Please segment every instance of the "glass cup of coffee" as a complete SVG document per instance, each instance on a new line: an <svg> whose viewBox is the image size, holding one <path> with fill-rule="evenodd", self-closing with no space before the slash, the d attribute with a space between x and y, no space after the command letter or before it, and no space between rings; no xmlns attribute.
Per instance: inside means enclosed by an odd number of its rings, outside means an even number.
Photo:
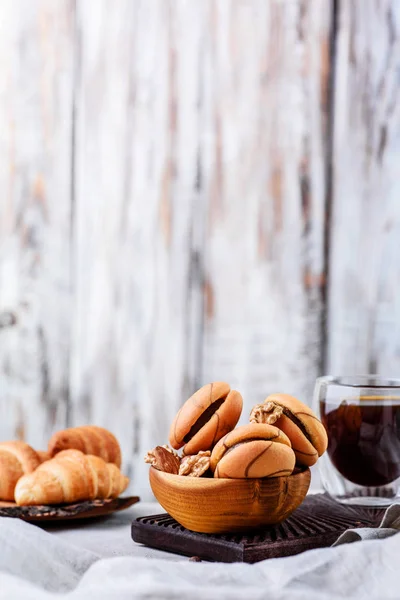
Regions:
<svg viewBox="0 0 400 600"><path fill-rule="evenodd" d="M373 375L340 377L328 376L317 378L314 395L314 409L322 421L328 433L328 449L318 462L324 489L330 496L343 503L368 506L386 506L400 499L400 379L390 379Z"/></svg>

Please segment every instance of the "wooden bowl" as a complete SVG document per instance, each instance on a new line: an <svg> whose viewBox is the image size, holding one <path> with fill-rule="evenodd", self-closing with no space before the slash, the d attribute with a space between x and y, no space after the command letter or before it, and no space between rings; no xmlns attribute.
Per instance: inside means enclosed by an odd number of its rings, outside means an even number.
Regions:
<svg viewBox="0 0 400 600"><path fill-rule="evenodd" d="M311 474L308 468L289 476L259 479L235 479L195 478L165 473L151 467L149 474L150 484L156 498L161 505L176 521L189 530L204 533L222 533L242 531L279 523L286 519L304 500L310 485Z"/></svg>

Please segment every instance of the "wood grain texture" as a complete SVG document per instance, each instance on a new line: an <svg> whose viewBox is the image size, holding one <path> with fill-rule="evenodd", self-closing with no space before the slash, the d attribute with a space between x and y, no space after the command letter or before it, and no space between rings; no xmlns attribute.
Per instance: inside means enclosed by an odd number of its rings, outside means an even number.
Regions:
<svg viewBox="0 0 400 600"><path fill-rule="evenodd" d="M59 506L55 505L48 506L44 505L34 506L18 506L14 503L0 501L0 517L18 518L22 520L35 523L40 522L44 523L51 522L63 523L67 521L81 519L89 519L103 517L128 508L139 501L139 497L130 496L111 499L97 499Z"/></svg>
<svg viewBox="0 0 400 600"><path fill-rule="evenodd" d="M202 384L223 378L244 395L243 422L253 405L272 392L283 391L308 401L326 349L329 372L378 371L395 375L400 366L399 236L400 232L397 173L400 155L399 52L400 9L397 0L339 0L335 71L332 221L329 234L329 270L324 270L325 201L327 193L329 45L333 0L113 0L84 0L3 0L0 4L0 262L0 439L17 437L43 448L51 432L66 426L93 423L109 427L121 441L127 474L132 476L136 492L149 497L144 452L167 440L168 428L179 406ZM320 337L326 275L329 279L328 340Z"/></svg>
<svg viewBox="0 0 400 600"><path fill-rule="evenodd" d="M150 467L150 483L155 497L168 514L184 527L190 530L203 533L229 533L249 530L279 523L285 520L304 500L309 488L311 475L309 469L288 476L244 479L225 479L186 477L163 472Z"/></svg>
<svg viewBox="0 0 400 600"><path fill-rule="evenodd" d="M357 506L351 507L339 503L322 494L312 494L307 496L299 508L281 524L260 529L248 533L207 535L196 533L185 529L167 514L144 516L133 521L131 530L133 541L155 548L188 556L198 560L202 559L220 562L242 562L253 563L267 559L294 555L314 548L327 547L333 544L344 530L362 527L379 527L385 510Z"/></svg>
<svg viewBox="0 0 400 600"><path fill-rule="evenodd" d="M323 248L324 210L326 187L324 152L326 141L328 100L330 2L259 1L211 2L208 15L204 88L207 136L202 157L207 205L204 290L205 298L205 327L202 382L223 379L242 392L244 400L243 420L247 420L252 405L263 400L269 393L284 390L307 402L310 398L315 377L319 371L321 348L320 328L322 289L324 282Z"/></svg>
<svg viewBox="0 0 400 600"><path fill-rule="evenodd" d="M137 493L148 493L144 452L167 439L168 428L178 408L202 382L225 378L244 393L246 418L252 404L277 388L308 398L320 357L321 288L324 284L323 263L324 146L326 139L329 16L330 1L197 0L116 0L111 11L109 0L2 2L0 53L0 98L3 160L0 170L1 203L0 312L0 373L4 380L1 391L0 437L21 437L42 448L51 432L66 426L92 423L109 427L120 439L127 473L132 476Z"/></svg>
<svg viewBox="0 0 400 600"><path fill-rule="evenodd" d="M400 373L400 264L399 259L400 237L400 183L399 179L400 151L400 4L395 0L351 0L339 2L334 109L333 190L333 215L331 227L330 262L328 371L342 374L367 373L383 373L394 376Z"/></svg>
<svg viewBox="0 0 400 600"><path fill-rule="evenodd" d="M269 392L281 388L307 399L317 372L322 271L323 204L325 191L324 156L329 2L214 2L118 1L110 14L106 0L77 2L79 48L76 105L74 281L76 289L71 357L72 423L92 422L110 427L120 440L127 467L134 466L134 478L145 494L147 473L142 454L167 438L168 427L178 408L200 382L225 378L245 393L246 409Z"/></svg>
<svg viewBox="0 0 400 600"><path fill-rule="evenodd" d="M135 493L148 493L148 468L142 460L146 451L167 440L168 428L179 405L192 393L201 319L201 297L196 272L198 248L203 241L196 227L200 200L197 185L198 138L201 125L198 106L201 83L198 75L201 47L203 4L190 2L140 1L118 0L109 11L109 1L85 0L77 2L80 70L77 85L76 106L74 282L76 287L71 358L72 423L90 422L109 427L121 442L125 473L132 476Z"/></svg>
<svg viewBox="0 0 400 600"><path fill-rule="evenodd" d="M0 311L11 316L0 330L0 439L16 438L29 440L35 447L41 447L52 430L65 424L68 410L69 342L71 285L70 276L71 196L71 114L73 79L73 2L69 0L12 1L6 0L0 3L0 191Z"/></svg>

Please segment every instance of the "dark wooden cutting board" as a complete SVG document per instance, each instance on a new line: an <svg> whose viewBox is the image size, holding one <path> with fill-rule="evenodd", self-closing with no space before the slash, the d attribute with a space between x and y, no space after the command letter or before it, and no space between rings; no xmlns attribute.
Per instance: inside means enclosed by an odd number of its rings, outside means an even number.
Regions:
<svg viewBox="0 0 400 600"><path fill-rule="evenodd" d="M300 507L284 523L243 534L228 534L218 535L195 533L184 528L167 514L155 515L136 519L132 524L132 537L134 541L158 549L211 561L228 562L241 562L254 563L264 559L294 555L310 549L330 546L345 529L378 526L385 510L342 505L334 501L324 494L309 495Z"/></svg>

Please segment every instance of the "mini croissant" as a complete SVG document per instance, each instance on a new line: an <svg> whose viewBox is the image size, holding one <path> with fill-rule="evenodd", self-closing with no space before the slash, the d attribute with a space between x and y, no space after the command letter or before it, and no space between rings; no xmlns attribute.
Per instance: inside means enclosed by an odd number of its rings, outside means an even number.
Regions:
<svg viewBox="0 0 400 600"><path fill-rule="evenodd" d="M51 459L52 457L49 453L48 451L38 450L36 450L36 452L39 458L41 463Z"/></svg>
<svg viewBox="0 0 400 600"><path fill-rule="evenodd" d="M86 500L116 498L125 490L130 480L123 475L115 464L107 463L98 456L86 455L78 450L66 450L60 452L52 459L42 463L34 472L19 479L15 489L15 501L19 506L71 503Z"/></svg>
<svg viewBox="0 0 400 600"><path fill-rule="evenodd" d="M24 475L34 471L41 461L34 449L24 442L20 441L0 442L0 500L14 501L14 490L18 480Z"/></svg>
<svg viewBox="0 0 400 600"><path fill-rule="evenodd" d="M48 445L48 451L51 456L55 456L59 451L70 449L75 449L87 454L98 456L108 463L113 463L120 468L121 464L121 451L119 443L113 434L106 429L96 426L82 426L67 429L56 432L51 438Z"/></svg>

